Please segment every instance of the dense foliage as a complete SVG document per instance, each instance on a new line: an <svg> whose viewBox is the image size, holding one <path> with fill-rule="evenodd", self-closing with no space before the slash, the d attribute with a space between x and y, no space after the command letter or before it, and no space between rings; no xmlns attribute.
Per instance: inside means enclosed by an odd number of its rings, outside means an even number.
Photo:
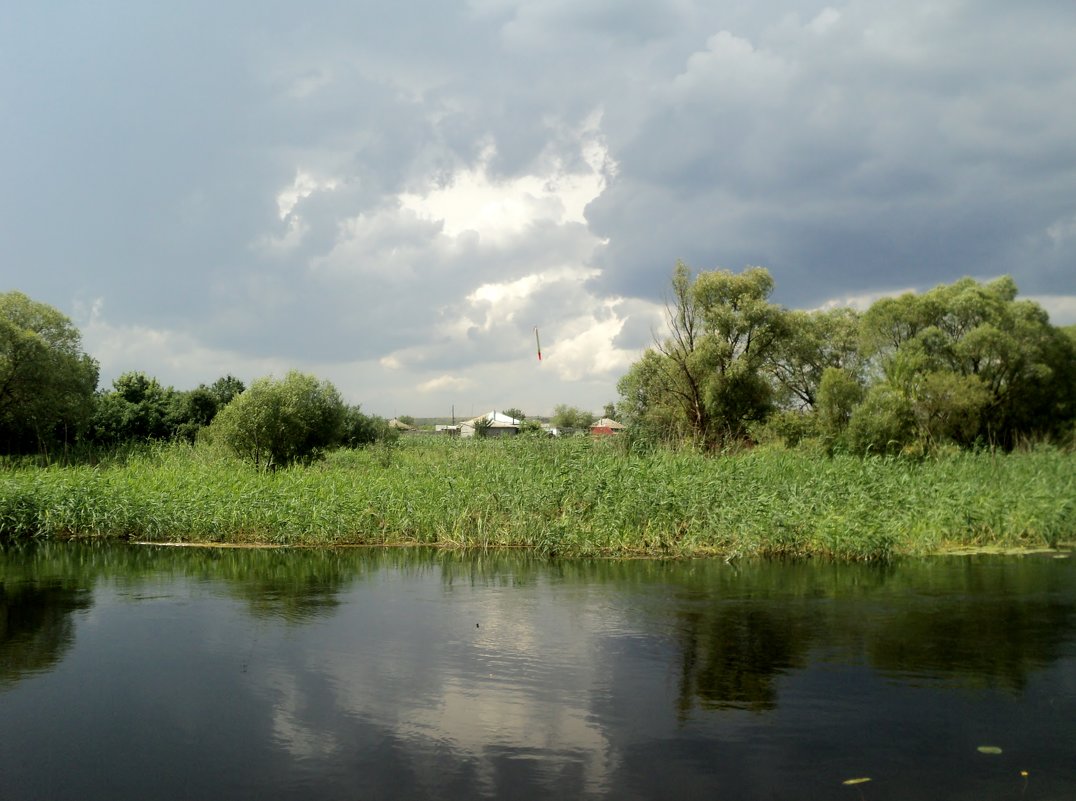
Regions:
<svg viewBox="0 0 1076 801"><path fill-rule="evenodd" d="M211 437L257 467L274 468L298 461L309 461L328 449L339 445L343 439L347 410L337 390L330 383L296 371L290 371L284 379L278 380L268 377L259 379L217 413L210 427Z"/></svg>
<svg viewBox="0 0 1076 801"><path fill-rule="evenodd" d="M57 459L94 462L148 443L181 440L193 444L221 413L247 390L243 382L230 374L191 390L178 390L139 370L122 373L108 389L97 390L98 364L81 350L81 336L70 320L52 307L32 300L18 292L0 294L0 455L36 454L45 464ZM396 438L383 418L362 413L359 406L344 406L332 384L295 373L278 383L266 377L215 429L220 443L262 467L310 460L331 447L357 447Z"/></svg>
<svg viewBox="0 0 1076 801"><path fill-rule="evenodd" d="M238 379L229 375L219 379L209 386L203 384L191 391L180 391L162 385L154 378L137 371L124 373L113 381L112 389L98 393L87 440L94 445L110 447L155 440L183 439L193 442L199 431L211 423L217 412L243 391L245 385Z"/></svg>
<svg viewBox="0 0 1076 801"><path fill-rule="evenodd" d="M595 420L594 415L587 411L565 404L557 404L554 408L554 412L549 423L554 427L562 430L577 431L589 429Z"/></svg>
<svg viewBox="0 0 1076 801"><path fill-rule="evenodd" d="M740 274L719 270L693 276L681 262L672 278L672 296L667 305L667 330L620 381L618 413L639 437L672 441L690 440L710 448L762 439L779 439L788 444L814 440L830 451L873 452L922 451L946 444L1012 447L1023 439L1069 440L1076 417L1076 346L1072 334L1051 325L1045 312L1033 302L1017 300L1017 287L1008 276L983 285L969 278L922 293L882 299L861 315L849 309L810 312L788 311L768 301L774 283L766 270L752 267Z"/></svg>
<svg viewBox="0 0 1076 801"><path fill-rule="evenodd" d="M50 306L36 302L19 292L0 293L0 452L23 453L49 449L57 445L73 442L86 426L92 413L94 392L98 377L98 364L82 351L80 334L68 318Z"/></svg>

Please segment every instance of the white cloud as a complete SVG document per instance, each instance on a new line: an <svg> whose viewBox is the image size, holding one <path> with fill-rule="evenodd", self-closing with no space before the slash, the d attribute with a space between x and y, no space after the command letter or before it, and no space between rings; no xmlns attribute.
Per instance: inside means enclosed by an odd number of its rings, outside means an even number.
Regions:
<svg viewBox="0 0 1076 801"><path fill-rule="evenodd" d="M284 375L291 366L277 358L254 358L231 350L214 348L203 343L191 333L166 329L110 322L104 315L105 303L99 297L88 305L78 304L74 318L81 331L84 350L96 358L100 366L100 384L106 387L121 374L131 371L145 372L166 385L189 389L228 374L234 375L246 381L268 374Z"/></svg>
<svg viewBox="0 0 1076 801"><path fill-rule="evenodd" d="M599 306L600 315L586 315L569 322L551 348L546 349L549 365L564 381L577 381L599 375L619 376L640 356L637 351L620 348L614 344L627 319L619 314L620 300L608 300Z"/></svg>
<svg viewBox="0 0 1076 801"><path fill-rule="evenodd" d="M336 241L326 255L314 257L310 262L310 268L337 280L344 278L351 280L374 278L386 284L398 286L412 281L433 262L439 247L434 241L440 233L440 223L419 218L412 210L386 206L344 220L338 224ZM447 252L445 248L440 248L441 253Z"/></svg>
<svg viewBox="0 0 1076 801"><path fill-rule="evenodd" d="M294 250L301 244L304 237L309 231L309 226L298 214L289 216L285 221L285 230L279 234L270 234L263 237L257 243L259 249L265 252L286 252Z"/></svg>
<svg viewBox="0 0 1076 801"><path fill-rule="evenodd" d="M1076 239L1076 214L1065 218L1059 219L1048 226L1046 230L1047 236L1053 246L1058 248L1071 245L1073 240Z"/></svg>
<svg viewBox="0 0 1076 801"><path fill-rule="evenodd" d="M319 179L304 170L298 169L292 185L278 192L276 199L280 221L284 221L292 214L299 202L319 191L334 190L339 184L334 178Z"/></svg>
<svg viewBox="0 0 1076 801"><path fill-rule="evenodd" d="M473 383L468 379L445 374L421 383L418 387L418 391L426 393L443 390L454 390L458 391L463 390L470 386Z"/></svg>
<svg viewBox="0 0 1076 801"><path fill-rule="evenodd" d="M458 170L440 185L400 194L398 199L401 208L412 211L421 218L441 222L443 235L457 237L472 231L484 239L501 240L517 235L531 225L543 221L560 225L573 223L585 225L584 207L604 190L607 176L615 174L616 167L600 131L601 113L597 111L590 114L580 129L571 134L576 141L582 165L572 169L557 155L546 155L529 174L498 178L490 174L491 166L497 155L497 146L488 140L475 166Z"/></svg>
<svg viewBox="0 0 1076 801"><path fill-rule="evenodd" d="M464 316L447 325L446 332L458 335L467 334L475 327L488 332L498 325L515 322L519 312L528 306L528 302L537 291L544 287L555 284L580 285L599 274L598 270L558 267L541 273L528 275L511 282L482 284L465 298L470 307ZM538 324L540 320L532 320L529 324ZM529 323L522 321L524 327Z"/></svg>

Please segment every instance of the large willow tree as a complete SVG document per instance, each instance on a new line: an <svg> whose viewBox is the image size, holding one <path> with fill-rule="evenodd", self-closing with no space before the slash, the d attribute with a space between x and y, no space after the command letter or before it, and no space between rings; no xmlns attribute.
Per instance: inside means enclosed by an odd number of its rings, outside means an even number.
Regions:
<svg viewBox="0 0 1076 801"><path fill-rule="evenodd" d="M672 281L672 294L666 305L667 330L619 382L621 414L641 429L666 438L688 438L711 448L745 437L749 424L765 418L773 404L774 388L767 370L787 329L786 312L768 301L774 282L767 270L754 266L738 274L723 270L703 272L693 279L689 267L678 261Z"/></svg>
<svg viewBox="0 0 1076 801"><path fill-rule="evenodd" d="M977 441L1011 446L1022 438L1061 436L1076 414L1076 351L1070 338L1050 323L1047 313L1033 301L1018 300L1016 282L1006 276L984 284L967 277L924 293L881 299L868 310L862 320L862 352L873 361L878 377L852 421L854 435L866 444L882 445L881 438L872 434L875 427L885 427L892 442L913 437L925 442L953 441L963 444ZM909 434L895 438L901 418Z"/></svg>

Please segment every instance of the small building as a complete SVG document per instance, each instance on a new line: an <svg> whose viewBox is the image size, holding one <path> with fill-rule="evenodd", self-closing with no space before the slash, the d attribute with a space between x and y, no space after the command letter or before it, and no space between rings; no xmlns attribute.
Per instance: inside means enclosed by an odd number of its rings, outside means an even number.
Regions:
<svg viewBox="0 0 1076 801"><path fill-rule="evenodd" d="M592 435L612 435L624 430L625 426L618 422L609 418L602 418L591 425L590 431Z"/></svg>
<svg viewBox="0 0 1076 801"><path fill-rule="evenodd" d="M459 425L459 437L464 438L474 437L480 428L484 429L484 436L511 436L519 433L521 422L509 416L492 410L488 413L464 422Z"/></svg>

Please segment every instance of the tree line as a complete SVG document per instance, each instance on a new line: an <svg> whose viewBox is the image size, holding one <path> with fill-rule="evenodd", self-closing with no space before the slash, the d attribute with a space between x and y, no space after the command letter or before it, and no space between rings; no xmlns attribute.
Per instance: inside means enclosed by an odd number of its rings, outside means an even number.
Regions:
<svg viewBox="0 0 1076 801"><path fill-rule="evenodd" d="M294 370L281 379L260 378L248 386L230 374L186 392L165 386L143 372L126 372L113 381L111 388L98 390L99 366L82 348L80 332L64 314L19 292L0 293L0 454L52 454L114 447L140 442L212 438L261 468L312 459L329 448L367 444L396 436L383 418L363 413L358 405L347 405L332 384Z"/></svg>
<svg viewBox="0 0 1076 801"><path fill-rule="evenodd" d="M710 449L770 440L857 453L922 452L940 445L1013 447L1023 440L1043 439L1071 444L1076 433L1076 327L1056 328L1038 304L1017 298L1017 285L1007 276L984 284L967 277L924 293L882 298L862 314L850 309L791 311L769 301L775 284L765 268L693 272L680 261L675 268L666 305L666 330L618 382L619 401L603 410L605 417L617 417L637 440L695 444ZM174 389L141 372L126 372L100 391L98 362L82 351L80 332L64 314L17 291L0 294L0 454L49 454L61 449L113 447L143 441L210 438L262 468L311 459L327 449L389 440L396 435L385 420L344 402L333 384L294 370L282 379L260 378L248 386L230 374L186 392ZM591 413L561 404L552 421L562 428L586 428L593 420Z"/></svg>
<svg viewBox="0 0 1076 801"><path fill-rule="evenodd" d="M1024 439L1072 442L1076 417L1076 325L1063 329L1051 325L1047 313L1034 302L1017 299L1017 285L1008 275L983 284L968 277L926 292L883 298L861 314L850 308L812 311L791 311L769 301L775 283L766 269L754 266L738 274L722 269L693 274L686 264L677 262L666 307L666 330L620 380L617 412L638 438L668 441L689 441L711 449L761 440L816 444L827 449L859 453L921 452L941 445L1013 447Z"/></svg>

